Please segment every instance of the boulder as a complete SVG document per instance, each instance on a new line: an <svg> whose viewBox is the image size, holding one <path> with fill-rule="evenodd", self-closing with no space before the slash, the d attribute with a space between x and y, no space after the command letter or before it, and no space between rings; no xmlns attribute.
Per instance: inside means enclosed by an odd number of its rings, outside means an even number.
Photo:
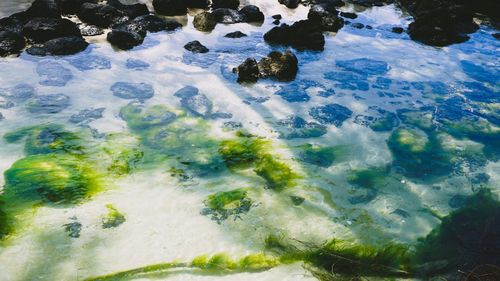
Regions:
<svg viewBox="0 0 500 281"><path fill-rule="evenodd" d="M238 74L238 80L236 80L240 83L248 82L253 83L258 81L260 75L257 61L253 58L248 58L235 70Z"/></svg>
<svg viewBox="0 0 500 281"><path fill-rule="evenodd" d="M239 10L239 13L244 16L245 20L245 22L263 22L265 17L264 16L264 15L258 7L254 5L248 5L243 7L243 8Z"/></svg>
<svg viewBox="0 0 500 281"><path fill-rule="evenodd" d="M46 18L34 18L24 25L23 32L24 36L30 40L36 43L42 43L55 38L71 36L82 36L78 27L75 23L71 21L66 19Z"/></svg>
<svg viewBox="0 0 500 281"><path fill-rule="evenodd" d="M232 32L225 35L224 37L229 38L233 38L231 39L238 38L247 37L248 35L244 33L243 33L240 31L234 31L236 32Z"/></svg>
<svg viewBox="0 0 500 281"><path fill-rule="evenodd" d="M23 36L18 33L16 33L9 31L4 31L0 30L0 57L1 57L13 54L19 54L21 51L25 46L25 40Z"/></svg>
<svg viewBox="0 0 500 281"><path fill-rule="evenodd" d="M99 27L106 28L113 24L116 24L125 22L129 19L124 12L119 10L114 7L107 5L88 3L84 3L81 8L78 14L77 14L81 21L90 24L95 25Z"/></svg>
<svg viewBox="0 0 500 281"><path fill-rule="evenodd" d="M137 17L139 16L148 15L149 11L146 4L139 3L128 5L123 4L118 0L107 0L107 4L119 10L124 12L128 17L132 19Z"/></svg>
<svg viewBox="0 0 500 281"><path fill-rule="evenodd" d="M240 2L239 0L212 0L212 8L215 9L222 8L226 8L235 10L239 8Z"/></svg>
<svg viewBox="0 0 500 281"><path fill-rule="evenodd" d="M258 64L260 76L264 78L269 77L273 78L279 81L289 81L294 80L298 70L298 61L296 56L290 51L286 51L282 53L277 51L274 51L270 53L269 52L268 56L261 59Z"/></svg>
<svg viewBox="0 0 500 281"><path fill-rule="evenodd" d="M286 6L288 8L294 9L298 7L298 6L301 2L301 0L279 0L279 3Z"/></svg>
<svg viewBox="0 0 500 281"><path fill-rule="evenodd" d="M30 7L26 11L26 15L31 18L36 17L44 17L57 18L61 18L61 10L55 1L56 0L35 0Z"/></svg>
<svg viewBox="0 0 500 281"><path fill-rule="evenodd" d="M194 53L205 53L209 52L209 49L196 40L188 43L183 47L187 50Z"/></svg>
<svg viewBox="0 0 500 281"><path fill-rule="evenodd" d="M211 13L207 12L203 12L196 15L193 20L193 24L194 26L197 30L205 32L209 32L213 30L217 24L217 20L216 16Z"/></svg>
<svg viewBox="0 0 500 281"><path fill-rule="evenodd" d="M236 23L245 22L245 17L236 10L227 8L218 8L213 11L213 15L214 15L217 22L225 24L232 24Z"/></svg>
<svg viewBox="0 0 500 281"><path fill-rule="evenodd" d="M90 3L97 4L98 0L55 0L55 1L59 7L63 15L64 14L74 14L78 13L83 3Z"/></svg>
<svg viewBox="0 0 500 281"><path fill-rule="evenodd" d="M163 15L170 16L181 15L185 15L187 12L187 4L185 0L153 0L153 6L156 12L157 13Z"/></svg>
<svg viewBox="0 0 500 281"><path fill-rule="evenodd" d="M186 0L186 4L188 8L195 8L204 9L208 9L210 2L209 0Z"/></svg>
<svg viewBox="0 0 500 281"><path fill-rule="evenodd" d="M25 51L29 54L37 56L62 55L69 55L78 53L85 50L89 45L82 37L74 36L68 37L63 37L50 40L40 45L36 45L29 48Z"/></svg>
<svg viewBox="0 0 500 281"><path fill-rule="evenodd" d="M143 25L133 22L122 24L113 26L112 31L107 34L107 40L114 46L120 49L124 50L128 50L134 47L142 44L147 33L146 29Z"/></svg>
<svg viewBox="0 0 500 281"><path fill-rule="evenodd" d="M339 12L335 8L335 6L331 5L322 4L318 4L311 7L308 14L308 19L316 23L321 26L321 30L326 31L336 32L344 26L344 19L338 16Z"/></svg>
<svg viewBox="0 0 500 281"><path fill-rule="evenodd" d="M153 15L143 15L145 16L141 16L134 19L133 22L141 25L145 27L147 31L151 32L168 31L172 31L174 30L182 27L182 24L181 24L175 20L171 19L166 19Z"/></svg>
<svg viewBox="0 0 500 281"><path fill-rule="evenodd" d="M283 24L268 31L264 36L265 41L272 44L278 44L290 46L300 50L308 49L313 50L323 50L324 48L325 40L322 31L322 26L317 21L307 20L301 20L291 25Z"/></svg>

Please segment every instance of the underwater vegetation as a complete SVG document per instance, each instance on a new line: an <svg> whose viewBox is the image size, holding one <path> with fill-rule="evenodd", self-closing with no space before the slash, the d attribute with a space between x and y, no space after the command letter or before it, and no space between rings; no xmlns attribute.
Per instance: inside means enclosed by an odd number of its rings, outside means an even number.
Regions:
<svg viewBox="0 0 500 281"><path fill-rule="evenodd" d="M106 215L102 220L102 228L112 228L117 227L122 224L126 221L126 219L125 215L119 212L113 205L107 203L106 207L108 211Z"/></svg>
<svg viewBox="0 0 500 281"><path fill-rule="evenodd" d="M257 175L261 177L265 180L267 184L267 188L279 191L291 187L295 186L295 180L301 177L293 171L288 165L275 159L272 155L266 154L257 162L254 170Z"/></svg>
<svg viewBox="0 0 500 281"><path fill-rule="evenodd" d="M331 166L334 162L340 159L346 152L346 148L342 146L321 146L310 144L305 144L298 147L300 150L299 155L299 159L303 162L318 166L327 168Z"/></svg>
<svg viewBox="0 0 500 281"><path fill-rule="evenodd" d="M361 195L357 195L353 196L348 199L351 204L367 203L373 200L377 195L379 190L387 184L387 179L389 175L390 171L390 166L384 167L375 167L366 169L352 170L348 172L347 177L347 182L354 186Z"/></svg>
<svg viewBox="0 0 500 281"><path fill-rule="evenodd" d="M239 137L235 139L225 140L220 143L218 152L219 152L228 168L243 168L247 167L252 164L256 161L263 156L268 145L266 141L262 139L238 133Z"/></svg>
<svg viewBox="0 0 500 281"><path fill-rule="evenodd" d="M225 220L232 216L236 219L241 215L249 212L253 204L252 200L247 196L247 192L243 189L234 189L234 190L222 192L218 192L210 195L208 197L205 201L206 208L201 211L202 215L209 215L211 219L220 223Z"/></svg>
<svg viewBox="0 0 500 281"><path fill-rule="evenodd" d="M132 148L123 151L116 156L112 161L111 165L108 167L108 171L112 174L117 176L121 176L130 174L134 170L135 170L144 156L144 152L137 148Z"/></svg>

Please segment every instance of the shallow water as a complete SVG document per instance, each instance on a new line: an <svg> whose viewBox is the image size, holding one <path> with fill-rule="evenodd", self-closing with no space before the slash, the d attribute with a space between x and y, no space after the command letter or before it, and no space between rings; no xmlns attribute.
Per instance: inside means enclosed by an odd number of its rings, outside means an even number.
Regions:
<svg viewBox="0 0 500 281"><path fill-rule="evenodd" d="M466 43L438 49L411 41L406 34L395 34L390 31L393 26L406 26L410 19L393 5L362 10L348 5L341 9L359 11L359 17L353 21L374 26L371 30L346 26L336 34L327 34L324 52L296 51L299 62L299 74L294 82L284 83L262 80L251 86L240 86L231 70L249 57L261 58L272 50L285 50L265 44L261 35L272 27L271 15L282 13L285 23L307 18L307 7L289 10L273 1L255 0L245 2L258 5L267 17L263 26L245 24L219 25L212 33L197 32L192 25L192 15L188 15L184 29L169 33L148 34L144 44L128 52L115 50L101 37L87 39L94 43L84 52L75 56L37 58L24 53L19 58L0 58L0 85L6 94L22 83L34 97L17 100L1 109L0 131L2 135L23 127L44 124L57 124L82 136L86 160L103 178L100 192L75 204L48 204L42 200L20 211L16 209L16 231L0 247L0 280L76 280L173 260L188 261L202 254L227 253L235 258L266 251L264 240L270 235L280 235L320 245L333 238L374 245L391 241L411 245L440 224L439 216L445 216L465 203L463 198L486 186L497 196L500 192L499 90L500 45L485 25ZM267 151L274 159L287 165L298 177L284 190L272 189L252 164L244 168L228 169L219 156L220 141L235 138L235 131L241 129L264 139ZM141 280L316 280L299 262L260 272L223 275L197 274L182 270L169 275L145 276ZM219 220L205 210L210 194L244 188L252 203L248 211ZM178 116L173 128L161 125L163 140L152 137L158 125L136 125L137 113L124 114L124 108L133 101L134 110L163 104ZM412 144L411 153L398 155L388 140L396 127L405 128L428 144L436 134L439 144L438 152ZM0 184L5 185L4 172L25 155L24 141L9 142L2 137L0 147ZM292 114L323 127L321 136L295 139L283 121ZM190 111L176 92L186 86L198 87L200 99L212 101L211 115ZM144 153L136 168L122 174L112 174L108 166L120 153L135 148ZM448 128L463 123L463 117L479 118L487 124L492 137L484 139L458 133ZM134 99L113 89L117 82L144 83L141 99ZM32 106L35 97L64 93L69 104ZM103 228L109 203L127 219L115 227ZM211 50L206 54L190 54L181 47L191 40L199 40ZM344 121L328 114L326 104L340 104L351 112ZM305 144L333 148L334 153L316 157L307 154ZM21 6L1 1L0 16L20 10ZM364 169L375 171L368 183L356 180L355 172ZM104 108L93 118L78 118L82 110ZM250 35L239 39L223 38L225 34L238 30ZM76 225L81 224L77 238L64 225ZM289 196L303 197L304 201L296 205ZM444 159L434 159L436 153L445 153ZM387 124L375 123L388 115ZM465 98L458 105L451 98Z"/></svg>

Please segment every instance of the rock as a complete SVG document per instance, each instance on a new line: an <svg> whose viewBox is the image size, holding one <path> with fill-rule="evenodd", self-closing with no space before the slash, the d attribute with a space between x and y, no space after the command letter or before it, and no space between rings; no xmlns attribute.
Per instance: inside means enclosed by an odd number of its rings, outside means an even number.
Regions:
<svg viewBox="0 0 500 281"><path fill-rule="evenodd" d="M30 17L41 17L56 18L60 18L61 16L61 11L55 0L35 0L30 7L26 10L26 14Z"/></svg>
<svg viewBox="0 0 500 281"><path fill-rule="evenodd" d="M151 98L154 94L154 90L152 86L148 84L144 83L117 82L112 85L111 90L114 96L124 99L134 99L143 100Z"/></svg>
<svg viewBox="0 0 500 281"><path fill-rule="evenodd" d="M105 108L93 108L89 109L86 109L82 110L78 113L71 116L69 120L69 122L74 123L78 123L89 122L103 117L103 113L105 109Z"/></svg>
<svg viewBox="0 0 500 281"><path fill-rule="evenodd" d="M198 94L196 95L184 98L181 98L181 105L190 112L194 115L200 117L207 118L211 117L213 108L213 105L206 95L202 94Z"/></svg>
<svg viewBox="0 0 500 281"><path fill-rule="evenodd" d="M298 7L298 6L301 2L301 0L279 0L279 3L286 6L288 8L294 9Z"/></svg>
<svg viewBox="0 0 500 281"><path fill-rule="evenodd" d="M404 32L404 29L401 27L394 27L390 30L394 33L400 34Z"/></svg>
<svg viewBox="0 0 500 281"><path fill-rule="evenodd" d="M351 26L355 28L360 29L364 28L364 24L360 23L352 23Z"/></svg>
<svg viewBox="0 0 500 281"><path fill-rule="evenodd" d="M146 4L140 3L133 4L129 5L122 4L119 0L107 0L107 4L123 12L131 19L141 16L150 14Z"/></svg>
<svg viewBox="0 0 500 281"><path fill-rule="evenodd" d="M184 48L189 51L195 53L205 53L209 52L209 49L200 43L200 42L196 40L191 42L190 42L185 45Z"/></svg>
<svg viewBox="0 0 500 281"><path fill-rule="evenodd" d="M249 35L245 35L247 34L240 32L242 31L234 31L236 32L232 32L225 35L224 37L229 38L239 38L246 37Z"/></svg>
<svg viewBox="0 0 500 281"><path fill-rule="evenodd" d="M266 33L264 36L265 41L271 44L279 44L291 46L299 50L309 49L312 50L324 50L325 39L322 33L322 28L317 22L309 20L302 20L291 25L283 24L279 27L275 27Z"/></svg>
<svg viewBox="0 0 500 281"><path fill-rule="evenodd" d="M319 4L315 5L309 10L308 17L309 20L314 22L320 26L322 31L327 31L336 32L344 26L344 20L340 17L338 17L338 12L333 5Z"/></svg>
<svg viewBox="0 0 500 281"><path fill-rule="evenodd" d="M39 84L46 86L57 86L61 87L66 85L73 78L73 74L70 70L59 63L55 61L51 60L41 60L37 66L36 71L40 78Z"/></svg>
<svg viewBox="0 0 500 281"><path fill-rule="evenodd" d="M22 33L24 23L23 22L23 21L15 17L11 16L9 17L1 18L0 21L0 31L9 31L13 33L20 34Z"/></svg>
<svg viewBox="0 0 500 281"><path fill-rule="evenodd" d="M150 66L150 64L138 59L127 59L126 63L126 67L129 69L139 70L143 70L149 68Z"/></svg>
<svg viewBox="0 0 500 281"><path fill-rule="evenodd" d="M222 8L226 8L235 10L239 8L240 2L239 0L212 0L212 8L215 9Z"/></svg>
<svg viewBox="0 0 500 281"><path fill-rule="evenodd" d="M143 25L149 32L170 31L177 29L182 27L182 24L181 24L175 20L171 19L166 19L153 15L146 15L135 18L132 22Z"/></svg>
<svg viewBox="0 0 500 281"><path fill-rule="evenodd" d="M467 204L470 199L470 197L462 195L455 195L449 199L448 204L451 208L455 209L463 207Z"/></svg>
<svg viewBox="0 0 500 281"><path fill-rule="evenodd" d="M81 37L72 36L70 37L63 37L50 40L40 45L36 45L27 49L26 52L31 55L38 56L61 55L69 55L78 53L85 50L89 44Z"/></svg>
<svg viewBox="0 0 500 281"><path fill-rule="evenodd" d="M61 10L62 14L75 14L79 12L81 7L83 3L90 3L97 4L98 0L55 0L55 1Z"/></svg>
<svg viewBox="0 0 500 281"><path fill-rule="evenodd" d="M143 25L132 22L131 23L121 24L112 27L112 31L107 34L107 40L114 46L120 49L125 50L133 49L132 48L142 44L146 35L147 31Z"/></svg>
<svg viewBox="0 0 500 281"><path fill-rule="evenodd" d="M225 24L231 24L243 22L245 21L245 17L236 10L231 9L227 8L217 8L219 9L214 10L212 14L214 15L217 22Z"/></svg>
<svg viewBox="0 0 500 281"><path fill-rule="evenodd" d="M357 14L349 12L340 12L340 16L345 17L343 18L356 19L358 17Z"/></svg>
<svg viewBox="0 0 500 281"><path fill-rule="evenodd" d="M4 31L0 30L0 57L1 57L13 54L19 54L21 51L25 46L25 40L23 36L18 33L16 33L9 31Z"/></svg>
<svg viewBox="0 0 500 281"><path fill-rule="evenodd" d="M80 32L82 36L96 36L104 34L104 30L98 27L93 25L82 24L78 27L80 28Z"/></svg>
<svg viewBox="0 0 500 281"><path fill-rule="evenodd" d="M283 53L274 51L269 53L267 57L263 58L258 64L260 75L262 78L269 77L273 78L279 81L289 81L294 80L298 70L298 61L296 56L290 51L286 51Z"/></svg>
<svg viewBox="0 0 500 281"><path fill-rule="evenodd" d="M107 5L88 3L84 3L81 7L80 11L77 14L81 21L90 24L95 25L99 27L106 28L112 24L116 24L125 22L129 19L124 12L119 10L114 7Z"/></svg>
<svg viewBox="0 0 500 281"><path fill-rule="evenodd" d="M191 86L186 86L182 88L174 93L174 96L178 97L182 99L189 98L191 97L199 94L199 89L195 87Z"/></svg>
<svg viewBox="0 0 500 281"><path fill-rule="evenodd" d="M257 6L253 5L248 5L243 7L243 8L239 10L239 13L244 16L245 20L245 22L263 22L264 20L264 15Z"/></svg>
<svg viewBox="0 0 500 281"><path fill-rule="evenodd" d="M280 20L276 20L272 22L274 25L280 25Z"/></svg>
<svg viewBox="0 0 500 281"><path fill-rule="evenodd" d="M280 120L276 123L282 128L279 129L280 133L280 138L286 139L307 138L312 138L319 137L327 133L327 127L321 124L314 122L308 122L299 116L293 115L295 116L289 116L288 118Z"/></svg>
<svg viewBox="0 0 500 281"><path fill-rule="evenodd" d="M237 68L238 78L237 82L242 83L246 82L253 83L258 81L260 75L257 61L253 58L248 58Z"/></svg>
<svg viewBox="0 0 500 281"><path fill-rule="evenodd" d="M195 8L204 9L208 9L210 2L209 0L186 0L186 4L188 8Z"/></svg>
<svg viewBox="0 0 500 281"><path fill-rule="evenodd" d="M283 17L279 14L275 14L277 15L273 15L272 18L276 20L281 20L282 18Z"/></svg>
<svg viewBox="0 0 500 281"><path fill-rule="evenodd" d="M386 4L391 4L395 2L394 0L350 0L349 2L353 3L354 4L366 7L381 6L388 5Z"/></svg>
<svg viewBox="0 0 500 281"><path fill-rule="evenodd" d="M187 12L187 4L185 0L153 0L153 6L156 12L157 13L163 15L170 16L181 15L185 15Z"/></svg>
<svg viewBox="0 0 500 281"><path fill-rule="evenodd" d="M217 20L216 16L211 13L207 12L196 14L193 20L193 24L196 29L200 31L207 32L209 32L213 30L217 24Z"/></svg>
<svg viewBox="0 0 500 281"><path fill-rule="evenodd" d="M29 100L26 105L28 111L32 113L43 114L52 114L57 113L67 108L70 104L70 98L63 94L52 94L46 95L37 96Z"/></svg>
<svg viewBox="0 0 500 281"><path fill-rule="evenodd" d="M19 84L11 88L5 89L0 89L0 96L5 97L7 100L15 102L22 102L27 100L35 95L35 88L28 84Z"/></svg>
<svg viewBox="0 0 500 281"><path fill-rule="evenodd" d="M42 43L55 38L73 36L81 36L80 30L75 23L71 21L66 19L44 18L36 18L31 20L26 24L25 24L23 29L23 33L25 37L31 40L36 43Z"/></svg>
<svg viewBox="0 0 500 281"><path fill-rule="evenodd" d="M69 237L74 238L78 238L80 237L80 233L82 229L82 225L81 223L77 221L74 221L63 225L66 232ZM75 218L74 218L75 220L77 219Z"/></svg>
<svg viewBox="0 0 500 281"><path fill-rule="evenodd" d="M383 61L379 61L366 58L358 58L360 59L344 60L340 60L336 62L336 66L348 71L351 71L359 75L367 76L382 75L386 74L390 69L387 63Z"/></svg>
<svg viewBox="0 0 500 281"><path fill-rule="evenodd" d="M344 121L351 117L352 113L353 112L346 107L338 104L327 104L327 105L310 108L309 115L319 122L323 124L332 124L337 127L341 127Z"/></svg>
<svg viewBox="0 0 500 281"><path fill-rule="evenodd" d="M108 59L104 57L95 55L82 55L84 56L79 56L73 57L68 59L68 62L73 66L81 71L85 71L99 69L97 70L111 69L111 61Z"/></svg>

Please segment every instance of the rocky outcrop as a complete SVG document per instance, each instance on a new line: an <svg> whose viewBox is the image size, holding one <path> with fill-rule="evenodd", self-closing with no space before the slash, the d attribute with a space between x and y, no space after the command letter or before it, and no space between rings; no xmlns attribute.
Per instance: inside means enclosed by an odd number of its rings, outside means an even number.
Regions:
<svg viewBox="0 0 500 281"><path fill-rule="evenodd" d="M81 36L80 31L76 24L71 21L66 19L44 18L34 18L24 25L23 32L24 36L28 39L36 43L42 43L55 38L71 36Z"/></svg>
<svg viewBox="0 0 500 281"><path fill-rule="evenodd" d="M283 24L268 31L264 36L265 41L271 44L277 44L290 46L299 50L309 49L312 50L323 50L324 48L325 40L322 31L322 26L317 21L309 20L302 20L291 25Z"/></svg>

